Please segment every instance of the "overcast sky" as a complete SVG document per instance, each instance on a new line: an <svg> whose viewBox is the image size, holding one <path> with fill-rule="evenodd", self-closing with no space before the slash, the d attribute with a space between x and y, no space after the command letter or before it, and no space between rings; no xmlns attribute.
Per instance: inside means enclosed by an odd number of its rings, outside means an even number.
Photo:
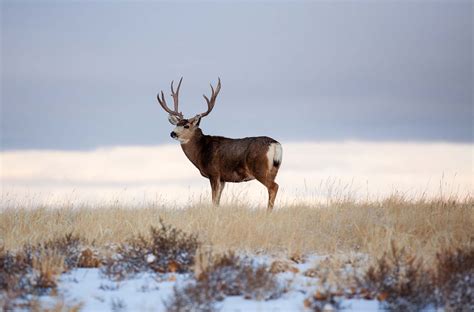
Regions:
<svg viewBox="0 0 474 312"><path fill-rule="evenodd" d="M2 60L1 129L2 149L86 149L116 145L152 145L172 142L169 133L172 128L165 113L156 102L156 93L162 89L169 95L169 81L184 76L180 100L182 112L189 117L206 109L202 94L210 92L209 83L221 76L222 86L215 109L201 124L205 133L235 137L269 135L280 141L337 141L350 139L384 141L440 141L473 142L473 1L431 1L303 2L257 3L253 2L189 3L78 1L72 3L35 1L31 2L2 1L1 26Z"/></svg>

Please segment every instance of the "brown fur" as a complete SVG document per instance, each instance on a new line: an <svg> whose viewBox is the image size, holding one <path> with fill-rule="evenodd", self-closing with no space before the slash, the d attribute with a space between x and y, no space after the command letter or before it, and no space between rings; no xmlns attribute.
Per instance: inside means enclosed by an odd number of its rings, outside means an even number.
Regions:
<svg viewBox="0 0 474 312"><path fill-rule="evenodd" d="M274 181L278 172L280 163L274 164L269 168L267 154L270 144L279 142L271 138L267 137L251 137L239 139L232 139L219 136L204 135L198 125L200 120L190 123L186 120L182 120L178 125L179 130L179 139L183 140L181 146L188 159L198 168L202 176L209 179L212 187L212 200L215 205L219 205L221 194L226 182L244 182L256 179L267 187L269 195L268 208L272 209L278 189L278 184ZM190 128L183 128L188 125Z"/></svg>

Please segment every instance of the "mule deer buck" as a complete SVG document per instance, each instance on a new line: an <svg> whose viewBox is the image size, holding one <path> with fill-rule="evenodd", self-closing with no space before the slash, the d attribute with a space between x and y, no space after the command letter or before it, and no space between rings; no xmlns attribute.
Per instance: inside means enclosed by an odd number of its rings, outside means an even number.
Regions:
<svg viewBox="0 0 474 312"><path fill-rule="evenodd" d="M208 110L189 119L184 118L178 107L178 100L182 79L181 78L175 92L173 85L174 81L171 82L171 95L174 101L174 107L172 111L167 104L162 90L157 96L158 102L169 115L168 118L170 123L176 126L170 135L181 143L181 147L188 159L195 165L202 175L210 180L212 191L212 201L214 205L218 206L226 182L244 182L256 179L268 189L268 211L273 208L276 195L279 187L275 180L277 174L282 161L282 148L279 142L269 137L250 137L238 139L234 139L218 136L205 135L199 127L202 118L208 115L214 108L216 99L221 89L220 77L216 89L211 85L211 97L203 96L207 103Z"/></svg>

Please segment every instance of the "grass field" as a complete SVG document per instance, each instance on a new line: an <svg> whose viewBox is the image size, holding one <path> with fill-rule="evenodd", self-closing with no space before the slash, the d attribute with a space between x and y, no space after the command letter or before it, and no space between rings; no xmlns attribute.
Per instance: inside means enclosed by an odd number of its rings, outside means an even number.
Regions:
<svg viewBox="0 0 474 312"><path fill-rule="evenodd" d="M443 247L463 248L474 245L474 199L470 197L460 199L405 200L401 197L393 196L378 202L333 202L325 205L304 203L286 206L269 213L262 209L251 209L241 206L230 206L214 207L203 204L198 204L182 209L150 208L129 208L118 205L98 207L68 208L49 209L44 207L35 209L3 209L0 213L0 236L5 249L16 249L27 243L33 244L63 236L66 233L73 233L85 238L88 243L101 247L111 243L119 243L135 235L146 233L151 226L156 226L161 218L167 223L187 232L196 234L202 242L217 251L233 250L254 252L261 251L273 253L309 253L328 254L354 252L362 252L374 256L379 256L388 249L392 241L418 254L429 258Z"/></svg>

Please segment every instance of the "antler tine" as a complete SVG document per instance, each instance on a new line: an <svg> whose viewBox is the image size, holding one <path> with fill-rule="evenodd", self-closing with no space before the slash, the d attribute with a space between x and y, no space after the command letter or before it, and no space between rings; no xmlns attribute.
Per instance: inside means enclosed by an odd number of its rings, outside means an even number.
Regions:
<svg viewBox="0 0 474 312"><path fill-rule="evenodd" d="M216 93L219 93L221 88L221 81L219 76L218 78L218 84L216 89Z"/></svg>
<svg viewBox="0 0 474 312"><path fill-rule="evenodd" d="M170 110L167 106L166 99L165 101L164 95L162 90L161 93L161 100L160 97L160 93L157 94L157 99L159 103L165 111L171 114L174 113L174 112Z"/></svg>
<svg viewBox="0 0 474 312"><path fill-rule="evenodd" d="M211 99L213 97L215 92L213 87L211 83L210 85L211 89Z"/></svg>
<svg viewBox="0 0 474 312"><path fill-rule="evenodd" d="M160 97L160 93L157 94L157 99L159 103L165 111L171 115L173 115L181 119L183 118L183 116L181 112L178 112L177 99L177 97L176 96L175 103L175 109L174 111L168 108L168 106L165 99L163 91L161 91L161 99ZM177 90L177 94L176 95L178 94L182 78L181 79ZM173 85L172 88L173 94L173 98L175 98L174 96Z"/></svg>
<svg viewBox="0 0 474 312"><path fill-rule="evenodd" d="M210 100L206 95L202 94L205 99L208 105L208 110L205 112L201 114L198 114L202 117L207 116L212 110L215 104L215 101L219 92L221 88L221 82L219 77L218 79L218 83L216 89L213 88L212 84L210 84L211 90L211 96Z"/></svg>
<svg viewBox="0 0 474 312"><path fill-rule="evenodd" d="M175 92L173 87L174 79L171 83L171 96L173 97L174 103L174 109L177 113L178 111L178 100L180 87L183 79L183 77L181 77L179 82L178 85L176 92Z"/></svg>

